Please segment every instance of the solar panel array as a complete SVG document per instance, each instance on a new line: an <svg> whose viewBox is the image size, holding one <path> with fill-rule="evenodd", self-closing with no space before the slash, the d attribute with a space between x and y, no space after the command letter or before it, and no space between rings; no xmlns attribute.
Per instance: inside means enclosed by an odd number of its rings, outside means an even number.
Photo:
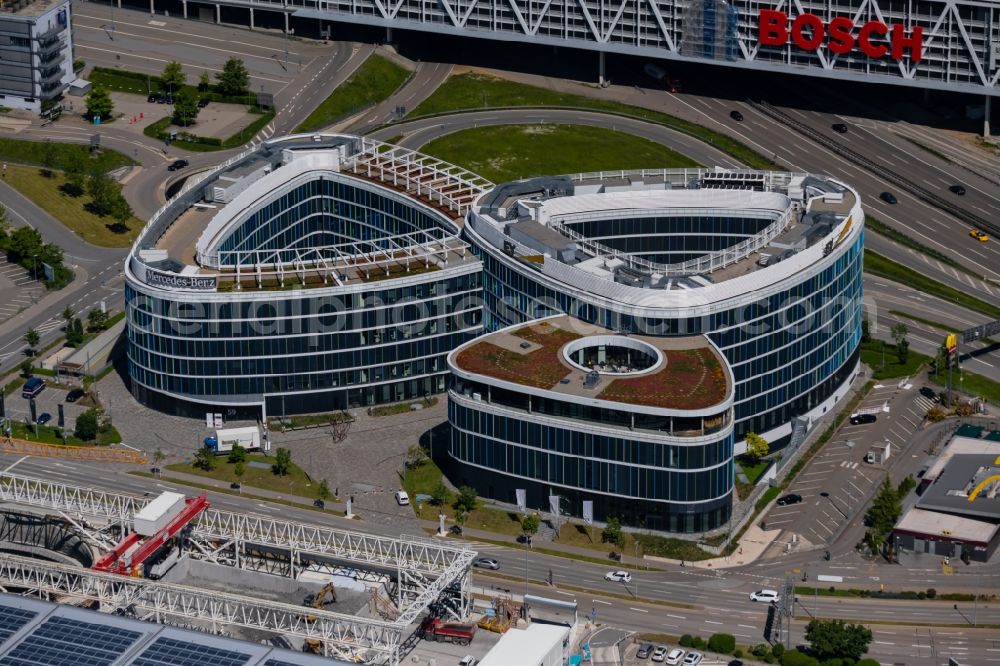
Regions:
<svg viewBox="0 0 1000 666"><path fill-rule="evenodd" d="M124 655L143 634L114 626L87 622L57 616L47 619L16 645L3 659L4 666L108 666Z"/></svg>
<svg viewBox="0 0 1000 666"><path fill-rule="evenodd" d="M297 664L272 658L264 662L263 666L300 666L300 664Z"/></svg>
<svg viewBox="0 0 1000 666"><path fill-rule="evenodd" d="M10 606L0 606L0 644L4 643L13 635L39 614L36 612Z"/></svg>
<svg viewBox="0 0 1000 666"><path fill-rule="evenodd" d="M131 662L131 666L242 666L247 663L251 656L250 654L218 648L189 641L184 641L166 637L159 637Z"/></svg>

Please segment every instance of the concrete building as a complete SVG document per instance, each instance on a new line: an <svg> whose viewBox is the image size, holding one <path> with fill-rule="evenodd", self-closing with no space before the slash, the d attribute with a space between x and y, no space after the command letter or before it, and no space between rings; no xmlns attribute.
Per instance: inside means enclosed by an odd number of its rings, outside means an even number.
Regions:
<svg viewBox="0 0 1000 666"><path fill-rule="evenodd" d="M74 52L71 25L71 6L69 0L4 0L0 5L0 106L44 112L56 105L69 84L76 78L73 67Z"/></svg>

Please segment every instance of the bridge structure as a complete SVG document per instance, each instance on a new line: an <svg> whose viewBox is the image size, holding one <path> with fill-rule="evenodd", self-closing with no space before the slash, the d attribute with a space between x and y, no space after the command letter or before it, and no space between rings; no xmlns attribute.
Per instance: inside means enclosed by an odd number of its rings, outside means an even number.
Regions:
<svg viewBox="0 0 1000 666"><path fill-rule="evenodd" d="M392 593L392 612L381 614L392 619L378 619L320 610L303 613L302 607L171 583L105 573L11 555L0 555L0 586L40 595L87 599L99 603L103 610L128 612L147 620L168 623L195 623L220 633L235 627L259 629L322 644L325 654L362 663L399 665L401 647L419 616L433 605L436 611L461 620L471 611L471 567L476 551L427 539L394 538L217 509L210 506L182 534L186 556L220 565L293 577L305 570L333 573L348 570L360 580L383 586ZM0 501L54 512L74 526L92 545L107 551L131 530L131 519L150 499L13 474L0 474Z"/></svg>

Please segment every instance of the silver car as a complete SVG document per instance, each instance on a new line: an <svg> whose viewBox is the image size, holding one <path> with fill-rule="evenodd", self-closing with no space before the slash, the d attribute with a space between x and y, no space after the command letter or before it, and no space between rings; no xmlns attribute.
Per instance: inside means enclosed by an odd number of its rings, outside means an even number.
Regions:
<svg viewBox="0 0 1000 666"><path fill-rule="evenodd" d="M491 558L478 558L473 562L473 566L479 568L494 570L499 570L499 561L495 559Z"/></svg>
<svg viewBox="0 0 1000 666"><path fill-rule="evenodd" d="M688 652L683 661L683 666L697 666L702 661L703 657L702 653L691 651L693 652Z"/></svg>

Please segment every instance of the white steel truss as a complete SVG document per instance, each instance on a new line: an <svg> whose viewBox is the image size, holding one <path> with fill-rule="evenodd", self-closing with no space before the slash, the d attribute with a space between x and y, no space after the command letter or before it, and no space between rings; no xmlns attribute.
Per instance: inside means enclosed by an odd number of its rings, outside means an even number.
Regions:
<svg viewBox="0 0 1000 666"><path fill-rule="evenodd" d="M295 577L302 569L316 564L372 571L373 581L395 576L399 613L392 625L401 632L432 604L460 619L466 618L471 609L470 570L477 553L466 548L449 546L431 540L393 538L210 508L200 514L188 536L190 556L240 568L266 570L271 573ZM55 510L70 516L101 518L129 529L132 517L148 500L141 498L12 474L1 474L0 479L0 500Z"/></svg>
<svg viewBox="0 0 1000 666"><path fill-rule="evenodd" d="M96 601L104 612L125 611L145 620L159 622L184 620L208 627L212 633L224 633L228 627L241 627L321 642L327 655L351 661L359 660L369 664L398 664L403 627L399 623L345 615L319 609L304 610L301 606L132 577L103 573L71 566L0 553L0 581L5 587L37 594L66 596Z"/></svg>
<svg viewBox="0 0 1000 666"><path fill-rule="evenodd" d="M220 4L283 12L324 22L346 22L498 40L578 48L635 55L867 81L877 80L940 89L995 94L1000 76L1000 4L975 0L831 0L672 0L452 0L425 2L421 0L221 0ZM824 45L815 51L803 51L794 46L760 46L757 38L760 9L783 11L790 20L803 13L816 14L826 26L833 17L848 17L857 27L869 21L903 25L909 33L915 25L923 29L923 57L917 63L907 56L900 60L868 58L856 49L839 56Z"/></svg>

